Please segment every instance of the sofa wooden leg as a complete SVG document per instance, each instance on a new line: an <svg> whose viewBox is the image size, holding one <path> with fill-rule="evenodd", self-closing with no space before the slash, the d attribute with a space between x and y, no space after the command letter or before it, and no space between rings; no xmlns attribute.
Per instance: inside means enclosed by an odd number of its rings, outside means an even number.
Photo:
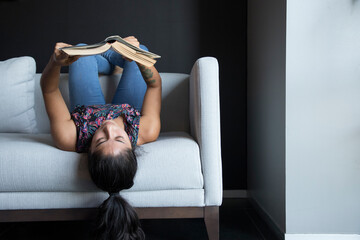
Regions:
<svg viewBox="0 0 360 240"><path fill-rule="evenodd" d="M204 219L206 227L209 240L219 240L219 207L217 206L209 206L204 208Z"/></svg>

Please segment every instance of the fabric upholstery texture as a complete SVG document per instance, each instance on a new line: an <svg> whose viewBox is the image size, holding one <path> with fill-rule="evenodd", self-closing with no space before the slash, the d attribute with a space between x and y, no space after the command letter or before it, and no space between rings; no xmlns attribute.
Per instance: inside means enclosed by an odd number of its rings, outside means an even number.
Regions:
<svg viewBox="0 0 360 240"><path fill-rule="evenodd" d="M37 131L34 107L34 88L36 68L35 60L31 57L25 56L21 57L13 58L0 62L0 85L1 83L0 92L0 132L23 133L32 133Z"/></svg>
<svg viewBox="0 0 360 240"><path fill-rule="evenodd" d="M222 178L221 149L220 121L219 80L218 63L216 59L211 57L205 57L197 60L192 69L190 77L190 103L190 114L191 134L199 144L202 163L201 163L204 176L205 200L206 205L220 205L222 201Z"/></svg>
<svg viewBox="0 0 360 240"><path fill-rule="evenodd" d="M0 210L23 209L46 209L69 208L97 208L109 195L103 192L0 192ZM120 193L133 207L185 207L189 206L194 207L204 207L204 189L191 189L189 190L172 190L150 191L123 191Z"/></svg>
<svg viewBox="0 0 360 240"><path fill-rule="evenodd" d="M47 192L62 191L68 192L75 191L99 191L90 178L88 171L86 154L80 154L73 152L59 150L53 144L50 134L18 134L0 133L0 192L39 192L43 191ZM193 140L191 136L183 132L169 132L167 133L162 133L157 141L143 145L139 148L138 169L131 191L145 191L168 190L191 189L203 189L203 179L201 170L199 149L197 143Z"/></svg>

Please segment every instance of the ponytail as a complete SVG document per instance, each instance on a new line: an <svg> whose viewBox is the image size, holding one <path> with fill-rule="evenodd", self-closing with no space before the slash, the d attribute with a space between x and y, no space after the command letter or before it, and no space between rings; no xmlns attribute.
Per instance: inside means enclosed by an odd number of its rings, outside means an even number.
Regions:
<svg viewBox="0 0 360 240"><path fill-rule="evenodd" d="M104 240L140 240L145 239L145 235L140 226L140 222L136 213L134 209L128 204L126 200L122 198L119 194L117 195L112 194L103 203L99 208L98 216L96 220L96 227L94 231L95 239Z"/></svg>
<svg viewBox="0 0 360 240"><path fill-rule="evenodd" d="M94 183L101 189L109 193L110 196L100 205L97 217L95 223L94 235L96 240L141 240L145 239L145 235L140 226L140 222L135 211L131 206L119 193L121 190L131 188L133 185L133 181L137 168L137 162L135 154L132 149L128 149L117 156L105 155L98 152L90 153L88 154L90 175Z"/></svg>

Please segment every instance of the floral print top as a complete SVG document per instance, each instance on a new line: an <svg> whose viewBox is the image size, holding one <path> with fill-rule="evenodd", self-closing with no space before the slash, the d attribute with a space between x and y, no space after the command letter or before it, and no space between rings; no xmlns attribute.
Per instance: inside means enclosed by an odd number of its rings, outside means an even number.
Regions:
<svg viewBox="0 0 360 240"><path fill-rule="evenodd" d="M136 146L138 136L140 117L140 112L132 107L128 104L115 105L111 104L106 104L102 105L89 105L91 106L77 105L71 113L71 117L74 122L76 126L77 131L77 135L76 152L80 153L88 151L91 143L92 138L95 133L95 131L99 128L103 121L115 119L121 115L123 117L125 130L128 135L130 140L133 147Z"/></svg>

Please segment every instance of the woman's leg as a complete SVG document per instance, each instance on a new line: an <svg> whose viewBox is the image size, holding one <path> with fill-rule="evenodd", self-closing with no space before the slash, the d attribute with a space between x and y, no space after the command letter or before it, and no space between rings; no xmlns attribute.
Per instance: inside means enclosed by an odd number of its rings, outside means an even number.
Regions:
<svg viewBox="0 0 360 240"><path fill-rule="evenodd" d="M140 71L137 65L134 61L130 62L123 59L121 55L114 51L110 50L106 52L106 55L102 55L111 63L117 65L123 68L123 72L119 83L112 101L113 104L119 104L128 103L137 110L141 111L143 100L147 87L146 83L144 81ZM140 45L140 48L147 50L146 46Z"/></svg>
<svg viewBox="0 0 360 240"><path fill-rule="evenodd" d="M103 93L99 81L98 74L101 73L105 74L109 74L114 70L114 66L109 63L105 58L99 55L89 56L79 58L77 61L70 65L69 70L69 88L70 98L71 112L77 104L84 105L89 106L87 105L105 104Z"/></svg>
<svg viewBox="0 0 360 240"><path fill-rule="evenodd" d="M107 60L107 61L113 65L116 65L122 68L124 67L125 60L122 56L122 55L111 49L101 54L101 56Z"/></svg>

